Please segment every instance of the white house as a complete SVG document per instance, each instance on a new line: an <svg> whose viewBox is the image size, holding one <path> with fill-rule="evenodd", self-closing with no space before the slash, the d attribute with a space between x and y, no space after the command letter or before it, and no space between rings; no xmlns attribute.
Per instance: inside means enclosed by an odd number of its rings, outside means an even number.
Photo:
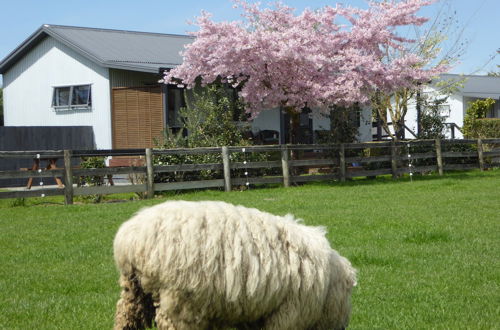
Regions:
<svg viewBox="0 0 500 330"><path fill-rule="evenodd" d="M159 136L168 119L168 115L173 116L180 105L180 91L158 84L160 70L178 65L182 59L178 52L193 38L186 36L48 25L43 25L0 62L0 72L3 76L5 126L93 126L97 149L109 149L114 147L129 148L150 146L155 136Z"/></svg>
<svg viewBox="0 0 500 330"><path fill-rule="evenodd" d="M431 98L439 97L441 87L437 86L439 81L463 81L463 86L448 97L445 103L440 106L441 110L441 115L445 117L447 126L446 137L459 139L464 137L457 127L462 128L463 122L469 102L481 99L491 98L495 100L494 108L487 115L488 118L500 118L500 77L491 76L471 75L442 74L439 79L434 82L422 92ZM415 101L410 104L406 118L405 125L416 134L418 131L416 102ZM411 132L407 131L406 135L411 138Z"/></svg>
<svg viewBox="0 0 500 330"><path fill-rule="evenodd" d="M177 112L185 103L181 89L158 83L164 70L180 64L183 59L179 54L184 45L193 41L192 37L177 35L52 25L43 25L0 62L0 72L3 76L5 126L92 126L97 149L126 148L142 148L152 146L156 138L161 136L165 127L176 127ZM256 134L260 132L281 132L280 139L284 143L286 121L278 109L264 111L252 124L252 131ZM329 130L329 119L314 111L310 114L303 114L301 120L301 129L306 132L307 142L312 142L315 130ZM371 114L369 109L364 109L360 115L360 130L359 139L363 141L370 140Z"/></svg>

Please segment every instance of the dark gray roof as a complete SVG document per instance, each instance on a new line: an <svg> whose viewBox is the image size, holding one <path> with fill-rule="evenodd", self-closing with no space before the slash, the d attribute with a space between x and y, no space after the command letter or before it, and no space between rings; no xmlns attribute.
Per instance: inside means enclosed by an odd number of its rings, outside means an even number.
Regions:
<svg viewBox="0 0 500 330"><path fill-rule="evenodd" d="M0 62L0 73L4 73L23 56L47 36L53 37L82 55L105 67L147 72L157 72L161 68L171 68L182 63L182 58L179 53L184 49L184 45L193 41L193 37L180 35L140 32L117 30L51 25L43 25Z"/></svg>

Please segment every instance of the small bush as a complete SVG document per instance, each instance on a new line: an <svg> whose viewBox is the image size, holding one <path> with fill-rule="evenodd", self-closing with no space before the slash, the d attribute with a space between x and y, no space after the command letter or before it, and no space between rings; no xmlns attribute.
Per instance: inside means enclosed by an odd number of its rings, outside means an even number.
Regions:
<svg viewBox="0 0 500 330"><path fill-rule="evenodd" d="M469 137L479 138L483 139L484 138L500 138L500 119L496 118L481 118L483 119L478 119L472 122L468 131Z"/></svg>
<svg viewBox="0 0 500 330"><path fill-rule="evenodd" d="M102 168L106 167L104 157L87 157L83 158L81 164L80 162L80 167L85 169L96 168ZM78 179L79 185L96 186L100 186L104 184L104 178L101 176L85 176ZM102 201L103 196L98 194L99 195L89 195L80 197L85 201L89 201L94 203L98 203Z"/></svg>
<svg viewBox="0 0 500 330"><path fill-rule="evenodd" d="M441 99L435 99L431 101L427 100L424 101L424 106L422 112L421 111L420 124L419 139L434 139L438 138L442 139L445 138L444 130L446 118L441 115L441 111L440 106L446 102L447 98L443 98Z"/></svg>
<svg viewBox="0 0 500 330"><path fill-rule="evenodd" d="M488 124L479 124L478 121L485 118L488 111L492 108L495 103L494 99L489 98L485 99L480 99L470 103L466 111L466 115L464 119L463 132L465 137L472 138L477 138L481 137L477 134L495 134L494 130L495 124L492 125ZM493 129L493 132L489 131L489 129ZM489 126L492 128L485 128Z"/></svg>
<svg viewBox="0 0 500 330"><path fill-rule="evenodd" d="M235 113L241 113L240 104L232 99L232 93L221 84L216 83L203 88L195 88L191 97L187 98L187 107L180 110L180 115L182 119L182 128L174 133L169 127L164 133L164 139L158 147L162 149L231 146L249 146L251 142L244 139L242 130L246 128L239 125L243 118L235 122ZM155 165L196 164L205 164L210 163L219 164L223 163L221 153L209 153L207 154L185 155L161 155L154 158ZM224 178L221 170L202 170L193 172L175 172L158 174L155 178L155 182L173 182L216 179ZM241 162L264 161L268 159L268 155L261 153L231 153L230 162ZM232 170L232 177L243 177L248 170ZM252 175L264 175L264 170L251 170Z"/></svg>
<svg viewBox="0 0 500 330"><path fill-rule="evenodd" d="M321 132L318 136L317 143L322 144L353 143L357 141L358 128L358 124L361 108L357 105L349 107L343 107L335 105L331 107L329 116L330 120L330 130Z"/></svg>

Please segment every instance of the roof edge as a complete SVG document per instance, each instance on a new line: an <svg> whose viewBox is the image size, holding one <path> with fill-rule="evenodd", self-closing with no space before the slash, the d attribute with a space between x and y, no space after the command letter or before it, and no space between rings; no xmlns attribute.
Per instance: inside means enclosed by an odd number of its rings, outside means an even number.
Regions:
<svg viewBox="0 0 500 330"><path fill-rule="evenodd" d="M52 37L66 46L92 61L102 66L105 64L103 60L97 57L68 40L51 29L52 25L44 24L25 40L15 49L4 58L0 63L0 74L3 74L7 71L22 57L27 53L43 39L48 36Z"/></svg>
<svg viewBox="0 0 500 330"><path fill-rule="evenodd" d="M46 33L58 41L90 60L104 67L105 63L106 62L102 59L90 53L86 50L81 47L80 47L69 40L65 38L50 28L56 25L54 25L43 24L42 28Z"/></svg>
<svg viewBox="0 0 500 330"><path fill-rule="evenodd" d="M448 73L443 73L439 75L442 76L451 76L468 78L469 77L488 78L500 78L500 77L496 76L491 76L487 74L482 75L478 74L466 74Z"/></svg>
<svg viewBox="0 0 500 330"><path fill-rule="evenodd" d="M194 39L194 37L186 35L170 34L122 30L112 29L94 28L45 24L40 27L4 58L0 62L0 74L3 74L7 71L22 57L29 52L31 48L38 44L43 39L48 36L52 37L66 46L92 61L104 67L110 68L125 69L134 71L149 72L158 72L149 67L138 65L114 63L104 60L96 56L85 49L79 46L57 33L53 28L63 28L74 29L91 30L124 33L128 33L144 35L149 35L168 36L182 38L190 38ZM172 68L176 66L175 64L171 64Z"/></svg>
<svg viewBox="0 0 500 330"><path fill-rule="evenodd" d="M158 73L159 69L164 68L174 68L175 66L176 65L169 66L171 65L163 65L159 68L155 68L148 66L135 65L131 64L123 63L106 62L103 66L107 68L134 71L141 72L154 73Z"/></svg>
<svg viewBox="0 0 500 330"><path fill-rule="evenodd" d="M28 48L33 44L37 44L47 36L46 32L43 25L34 32L19 45L4 58L0 62L0 74L4 74L9 68L13 66L18 59L28 52Z"/></svg>
<svg viewBox="0 0 500 330"><path fill-rule="evenodd" d="M138 34L149 35L168 36L182 38L188 38L195 39L195 37L194 36L178 34L174 34L154 32L137 31L129 30L114 29L100 28L87 27L77 26L62 25L50 24L45 24L43 25L47 27L75 29L86 30L102 31L109 32L125 33Z"/></svg>

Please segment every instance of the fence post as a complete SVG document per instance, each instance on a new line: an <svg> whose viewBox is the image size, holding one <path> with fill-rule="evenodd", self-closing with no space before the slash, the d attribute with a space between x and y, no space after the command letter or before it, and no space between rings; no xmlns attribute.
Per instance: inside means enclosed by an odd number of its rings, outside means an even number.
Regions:
<svg viewBox="0 0 500 330"><path fill-rule="evenodd" d="M289 187L290 185L290 179L289 158L289 153L288 146L286 145L282 145L281 148L282 171L283 177L283 181L284 187Z"/></svg>
<svg viewBox="0 0 500 330"><path fill-rule="evenodd" d="M73 176L71 160L72 152L71 150L64 150L64 173L65 185L64 190L65 200L65 204L68 205L73 204L73 198L74 194L73 187Z"/></svg>
<svg viewBox="0 0 500 330"><path fill-rule="evenodd" d="M231 179L230 166L229 151L227 146L224 146L221 148L222 150L223 170L224 176L225 191L227 192L231 191Z"/></svg>
<svg viewBox="0 0 500 330"><path fill-rule="evenodd" d="M396 144L394 140L391 143L391 163L392 177L393 179L397 179L398 177L398 168L397 155L398 153L396 148Z"/></svg>
<svg viewBox="0 0 500 330"><path fill-rule="evenodd" d="M438 137L435 141L436 154L437 166L439 175L442 176L444 172L443 163L442 152L441 145L441 141Z"/></svg>
<svg viewBox="0 0 500 330"><path fill-rule="evenodd" d="M150 148L146 148L145 152L146 160L147 176L146 189L146 199L150 199L154 197L154 175L153 156L152 149Z"/></svg>
<svg viewBox="0 0 500 330"><path fill-rule="evenodd" d="M484 171L485 167L484 166L484 160L483 147L482 140L480 139L478 139L477 142L478 153L479 167L481 171Z"/></svg>
<svg viewBox="0 0 500 330"><path fill-rule="evenodd" d="M345 153L345 144L343 143L340 144L339 153L339 178L341 182L345 182L346 180L346 172Z"/></svg>

